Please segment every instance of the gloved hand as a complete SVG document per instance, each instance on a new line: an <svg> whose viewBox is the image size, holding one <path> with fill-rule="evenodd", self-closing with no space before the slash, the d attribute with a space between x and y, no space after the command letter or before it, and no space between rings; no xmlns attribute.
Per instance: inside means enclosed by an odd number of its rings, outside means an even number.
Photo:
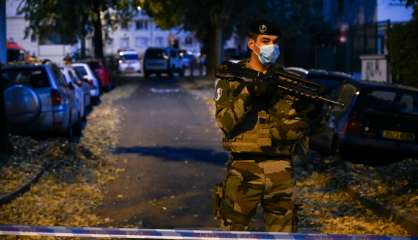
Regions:
<svg viewBox="0 0 418 240"><path fill-rule="evenodd" d="M262 78L260 79L259 80L258 78L253 80L253 88L252 88L254 96L258 98L270 99L278 94L278 91L276 85L274 85L271 81Z"/></svg>

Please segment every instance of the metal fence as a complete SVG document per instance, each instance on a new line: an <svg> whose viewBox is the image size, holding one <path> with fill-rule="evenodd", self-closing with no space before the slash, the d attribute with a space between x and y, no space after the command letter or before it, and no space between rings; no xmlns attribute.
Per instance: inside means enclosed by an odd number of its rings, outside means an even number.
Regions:
<svg viewBox="0 0 418 240"><path fill-rule="evenodd" d="M347 72L351 73L356 72L361 72L361 64L360 55L378 54L387 54L386 45L386 32L390 27L392 23L388 20L383 22L372 23L348 27L344 32L337 31L332 35L335 39L334 44L325 46L317 46L315 52L315 63L313 64L316 68L320 68Z"/></svg>

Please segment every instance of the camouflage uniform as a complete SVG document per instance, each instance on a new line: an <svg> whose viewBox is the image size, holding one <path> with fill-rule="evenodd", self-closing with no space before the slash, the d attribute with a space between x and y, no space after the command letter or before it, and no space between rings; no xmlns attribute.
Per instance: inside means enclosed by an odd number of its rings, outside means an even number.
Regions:
<svg viewBox="0 0 418 240"><path fill-rule="evenodd" d="M293 232L293 190L294 184L291 157L298 151L303 154L307 150L305 134L308 124L304 115L307 111L302 107L301 100L285 95L280 95L275 86L261 85L257 86L228 73L231 63L220 65L217 75L221 78L217 82L215 95L217 124L225 134L223 142L224 148L230 152L230 160L228 164L227 176L221 187L217 187L216 191L218 198L214 197L216 201L215 213L221 221L221 227L225 230L247 230L250 219L255 213L257 205L261 204L264 210L264 218L267 231L274 231ZM233 67L239 67L248 71L245 67L246 59ZM282 68L278 64L273 68ZM297 151L297 146L301 147Z"/></svg>

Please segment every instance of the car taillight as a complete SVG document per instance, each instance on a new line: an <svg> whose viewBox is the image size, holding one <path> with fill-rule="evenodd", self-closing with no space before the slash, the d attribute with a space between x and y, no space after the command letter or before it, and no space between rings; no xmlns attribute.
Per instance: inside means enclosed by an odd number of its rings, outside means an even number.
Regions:
<svg viewBox="0 0 418 240"><path fill-rule="evenodd" d="M53 89L52 91L51 89L51 101L53 106L61 105L62 101L62 98L60 94L57 90Z"/></svg>
<svg viewBox="0 0 418 240"><path fill-rule="evenodd" d="M93 82L94 81L90 79L89 78L88 83L90 86L94 86Z"/></svg>
<svg viewBox="0 0 418 240"><path fill-rule="evenodd" d="M361 131L360 125L356 116L357 115L352 115L346 125L343 132L353 134L355 135L359 135Z"/></svg>

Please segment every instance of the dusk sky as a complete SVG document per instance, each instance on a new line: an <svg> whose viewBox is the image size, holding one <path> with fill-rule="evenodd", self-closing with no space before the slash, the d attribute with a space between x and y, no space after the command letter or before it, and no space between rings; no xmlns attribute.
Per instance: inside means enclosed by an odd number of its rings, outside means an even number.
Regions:
<svg viewBox="0 0 418 240"><path fill-rule="evenodd" d="M389 4L394 1L392 0L378 0L377 20L380 21L384 21L390 19L390 20L395 22L400 21L406 21L411 19L413 10L412 8L407 8L406 9L404 5L397 5Z"/></svg>

